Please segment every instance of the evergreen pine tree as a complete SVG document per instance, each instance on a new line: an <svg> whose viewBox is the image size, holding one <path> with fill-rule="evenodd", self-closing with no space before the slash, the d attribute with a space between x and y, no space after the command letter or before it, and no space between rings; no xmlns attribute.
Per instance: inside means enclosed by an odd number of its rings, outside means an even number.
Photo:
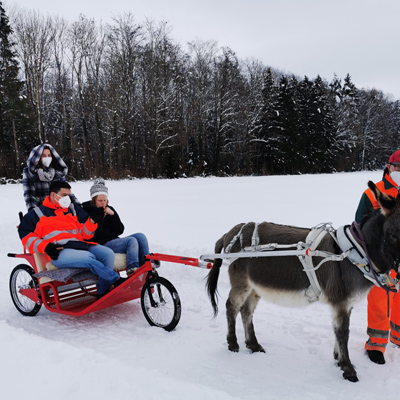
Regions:
<svg viewBox="0 0 400 400"><path fill-rule="evenodd" d="M355 164L355 154L357 143L357 127L359 123L359 95L358 90L353 83L348 73L343 84L339 78L335 76L334 80L330 84L331 91L330 95L331 99L331 105L333 112L333 122L336 132L336 147L338 151L338 156L337 165L339 170L350 170L354 168Z"/></svg>
<svg viewBox="0 0 400 400"><path fill-rule="evenodd" d="M315 111L314 100L312 90L313 83L306 75L303 80L299 84L296 97L296 107L298 118L296 126L296 132L294 146L297 150L298 154L294 164L294 171L299 172L306 173L310 172L311 156L313 152L313 133L315 130L315 122L313 118Z"/></svg>
<svg viewBox="0 0 400 400"><path fill-rule="evenodd" d="M14 44L11 40L11 36L13 32L10 26L8 18L1 2L0 3L0 175L8 177L16 177L20 175L21 171L21 157L20 152L33 144L27 138L29 131L29 125L28 108L27 103L23 95L24 82L18 78L19 70L15 52L13 49ZM24 143L18 143L23 138L25 132Z"/></svg>
<svg viewBox="0 0 400 400"><path fill-rule="evenodd" d="M296 172L297 160L299 156L296 146L297 120L296 94L298 86L298 82L295 76L288 77L282 76L279 83L278 104L270 135L271 139L273 138L275 145L274 153L271 158L274 163L276 173L292 174Z"/></svg>
<svg viewBox="0 0 400 400"><path fill-rule="evenodd" d="M333 116L329 96L329 91L328 86L318 74L316 79L314 80L312 90L313 105L314 107L312 121L313 130L311 140L313 144L312 148L313 152L310 158L310 162L311 172L331 172L334 167L337 155L335 128L333 122Z"/></svg>
<svg viewBox="0 0 400 400"><path fill-rule="evenodd" d="M278 87L273 76L271 68L268 68L263 75L262 102L260 116L257 122L257 128L254 133L253 141L254 167L257 174L274 173L274 165L273 161L276 145L273 134L274 129L274 124L276 121L278 102L277 104Z"/></svg>

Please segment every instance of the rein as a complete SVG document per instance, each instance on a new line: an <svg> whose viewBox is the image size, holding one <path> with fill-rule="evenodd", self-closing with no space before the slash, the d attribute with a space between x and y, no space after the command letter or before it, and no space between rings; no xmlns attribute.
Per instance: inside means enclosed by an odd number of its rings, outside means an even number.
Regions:
<svg viewBox="0 0 400 400"><path fill-rule="evenodd" d="M397 293L397 291L395 288L393 289L389 286L382 284L381 283L379 278L376 269L378 269L372 261L369 255L366 242L365 237L361 229L359 224L355 221L350 225L350 230L355 240L359 243L363 250L365 254L376 282L378 285L388 293L390 292ZM386 276L390 278L389 275Z"/></svg>

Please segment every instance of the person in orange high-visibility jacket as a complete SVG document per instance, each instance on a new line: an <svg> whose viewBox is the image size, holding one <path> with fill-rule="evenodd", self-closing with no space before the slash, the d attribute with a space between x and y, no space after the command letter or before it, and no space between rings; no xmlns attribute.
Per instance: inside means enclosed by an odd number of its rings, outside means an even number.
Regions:
<svg viewBox="0 0 400 400"><path fill-rule="evenodd" d="M385 363L384 353L390 337L391 342L400 347L400 294L388 293L383 289L375 285L368 294L368 324L367 333L369 337L365 345L365 349L371 361L381 365ZM388 164L384 171L382 181L378 182L376 185L380 191L394 198L398 197L400 184L400 149L390 156ZM375 209L379 209L380 207L370 189L368 188L363 194L360 200L355 219L358 224L362 222L363 217Z"/></svg>
<svg viewBox="0 0 400 400"><path fill-rule="evenodd" d="M42 205L31 210L23 217L18 229L21 240L25 248L31 253L46 253L57 268L88 268L100 278L97 284L97 297L100 298L109 292L111 285L117 286L126 280L113 270L115 257L114 252L107 247L85 241L90 239L94 234L98 224L104 216L104 209L97 209L89 216L80 206L70 203L71 186L66 181L53 181L50 186L50 194L44 200Z"/></svg>

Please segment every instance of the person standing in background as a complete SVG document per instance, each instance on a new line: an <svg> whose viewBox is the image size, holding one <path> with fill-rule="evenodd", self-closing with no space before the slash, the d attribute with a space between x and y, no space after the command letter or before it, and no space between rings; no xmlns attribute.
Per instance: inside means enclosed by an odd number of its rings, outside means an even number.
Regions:
<svg viewBox="0 0 400 400"><path fill-rule="evenodd" d="M23 170L23 177L22 181L25 201L28 212L35 207L41 205L43 201L49 194L49 190L51 182L56 181L65 181L68 170L67 166L54 148L50 144L44 143L32 149L27 161L27 166ZM71 193L71 201L76 204L80 204L76 197Z"/></svg>
<svg viewBox="0 0 400 400"><path fill-rule="evenodd" d="M366 352L371 361L378 364L385 364L384 354L389 339L395 345L400 346L400 294L387 293L384 289L377 286L373 286L368 295L368 324L367 333L369 337L365 345ZM400 150L398 150L390 156L387 166L385 167L382 180L376 184L377 188L382 192L394 198L398 197L400 185ZM379 209L380 207L369 187L364 192L361 198L356 212L355 221L360 224L365 216L374 210Z"/></svg>

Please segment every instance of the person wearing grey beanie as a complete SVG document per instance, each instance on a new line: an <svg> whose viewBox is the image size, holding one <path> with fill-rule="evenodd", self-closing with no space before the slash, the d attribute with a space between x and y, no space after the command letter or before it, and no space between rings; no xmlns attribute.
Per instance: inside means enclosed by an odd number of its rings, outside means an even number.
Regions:
<svg viewBox="0 0 400 400"><path fill-rule="evenodd" d="M114 208L108 204L108 189L103 178L97 178L93 183L90 189L90 194L91 200L85 202L81 205L87 213L91 214L95 209L104 208L104 216L91 240L110 248L116 253L126 253L127 261L127 272L129 276L136 271L145 261L145 257L149 252L149 247L147 237L142 233L135 233L123 238L118 237L124 232L124 226L118 214Z"/></svg>
<svg viewBox="0 0 400 400"><path fill-rule="evenodd" d="M101 178L97 178L99 179L96 179L90 189L90 194L92 200L95 196L101 195L104 195L108 197L108 189L105 185L105 181Z"/></svg>

